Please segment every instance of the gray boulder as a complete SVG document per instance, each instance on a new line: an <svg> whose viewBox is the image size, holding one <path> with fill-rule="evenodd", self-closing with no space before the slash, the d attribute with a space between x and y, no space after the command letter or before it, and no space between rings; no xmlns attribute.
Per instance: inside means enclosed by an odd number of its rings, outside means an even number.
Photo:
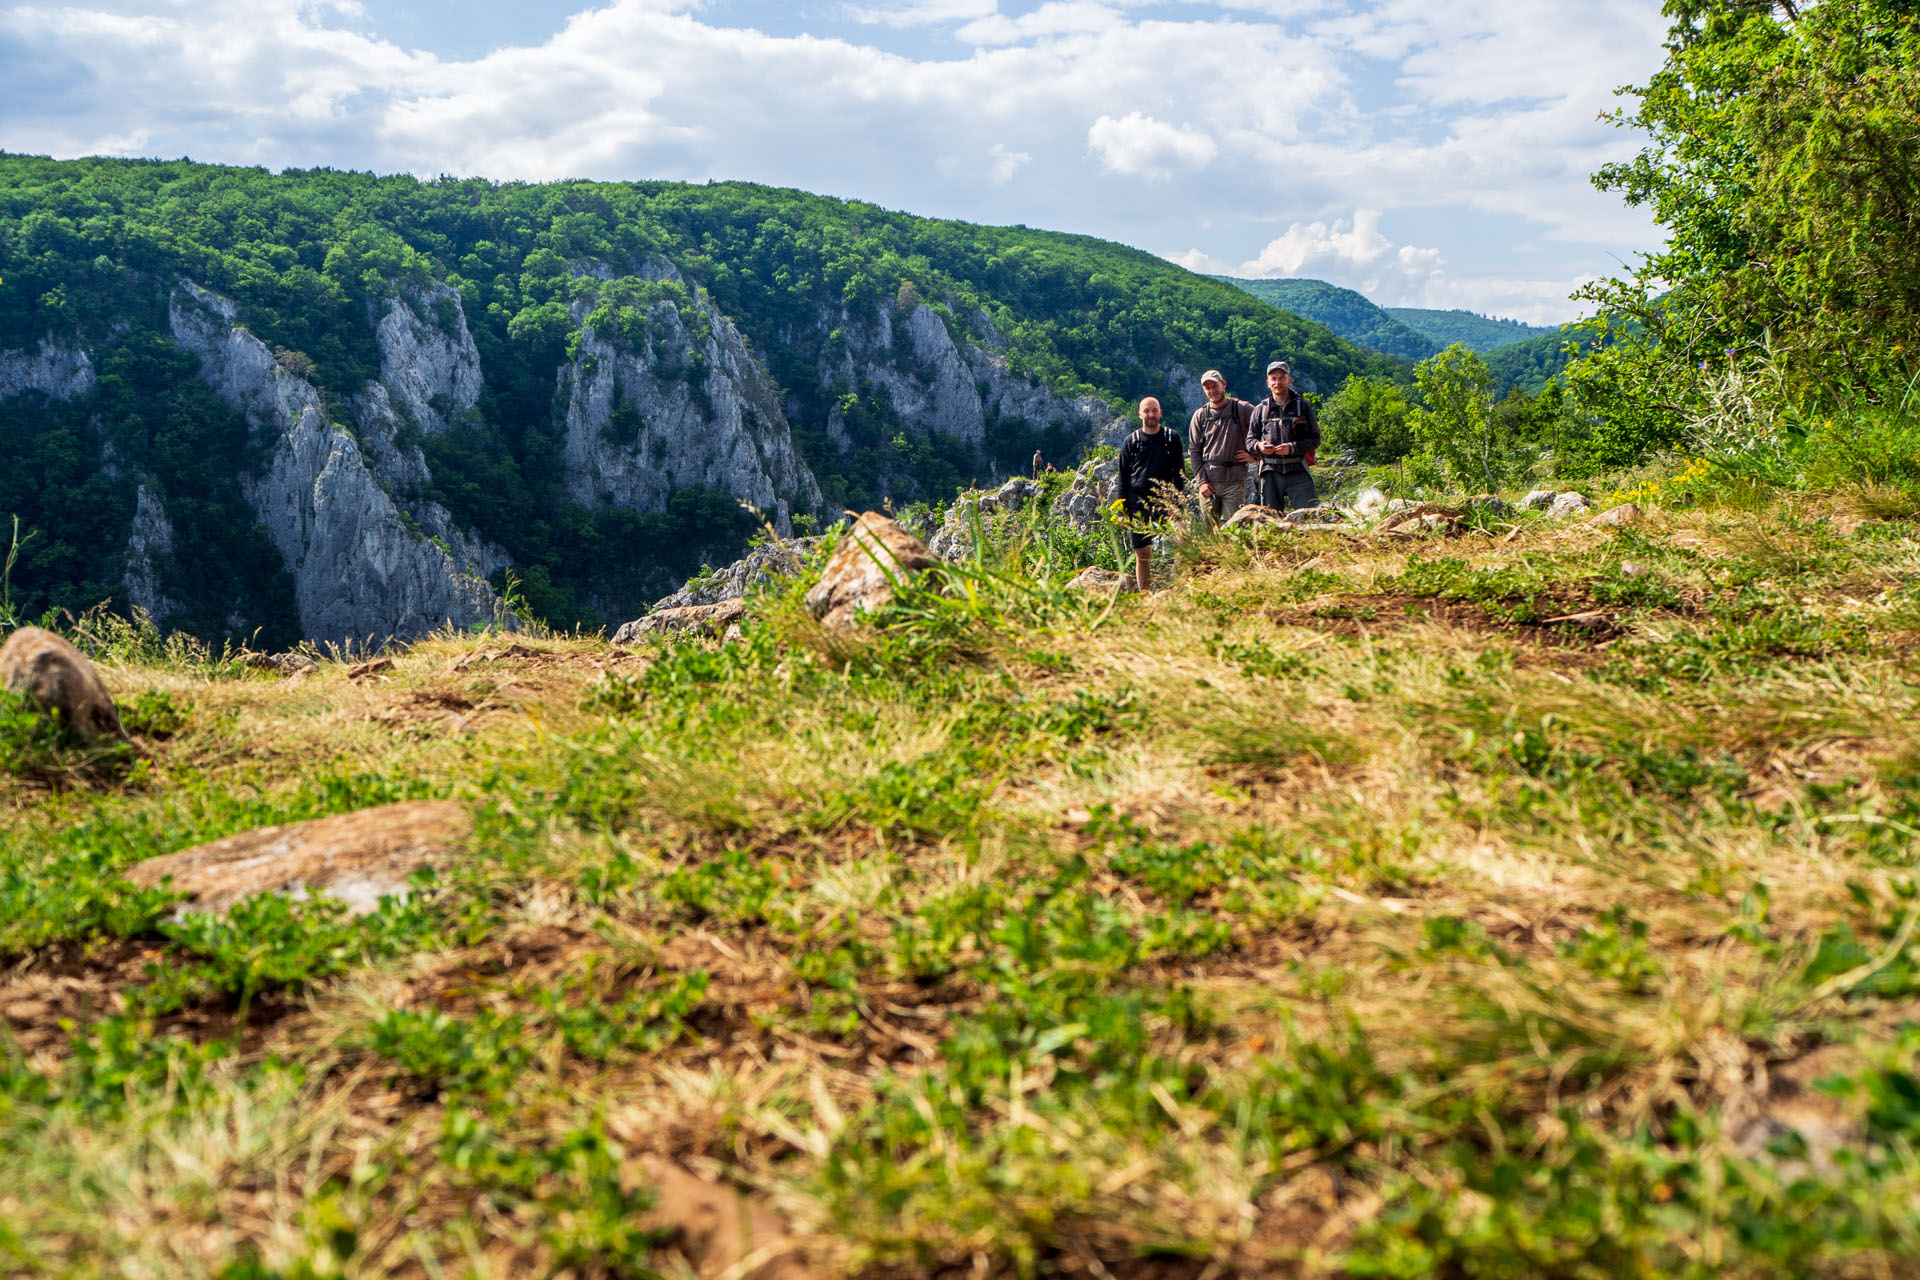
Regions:
<svg viewBox="0 0 1920 1280"><path fill-rule="evenodd" d="M1557 495L1547 510L1548 518L1558 519L1587 514L1590 510L1590 504L1584 496L1576 492L1564 492Z"/></svg>
<svg viewBox="0 0 1920 1280"><path fill-rule="evenodd" d="M632 644L649 635L662 635L683 633L720 634L735 626L745 614L745 601L737 597L712 603L662 609L625 624L616 631L611 641L615 646Z"/></svg>

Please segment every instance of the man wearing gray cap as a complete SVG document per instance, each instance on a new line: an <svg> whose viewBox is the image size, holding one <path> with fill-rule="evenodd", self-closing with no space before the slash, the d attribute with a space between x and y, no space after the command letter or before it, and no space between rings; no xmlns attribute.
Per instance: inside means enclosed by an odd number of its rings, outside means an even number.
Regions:
<svg viewBox="0 0 1920 1280"><path fill-rule="evenodd" d="M1246 502L1247 466L1257 460L1247 449L1254 407L1227 394L1225 380L1219 371L1210 369L1202 375L1202 387L1208 401L1194 412L1190 424L1189 438L1204 509L1212 526L1217 527L1229 519Z"/></svg>
<svg viewBox="0 0 1920 1280"><path fill-rule="evenodd" d="M1315 409L1291 384L1290 363L1276 360L1267 367L1270 396L1253 408L1249 434L1249 447L1260 454L1261 504L1274 510L1299 509L1320 505L1310 468L1321 439Z"/></svg>

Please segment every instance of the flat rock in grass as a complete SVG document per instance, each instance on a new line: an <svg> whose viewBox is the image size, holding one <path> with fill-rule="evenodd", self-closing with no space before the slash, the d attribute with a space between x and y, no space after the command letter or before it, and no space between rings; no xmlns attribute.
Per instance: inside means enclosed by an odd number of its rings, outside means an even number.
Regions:
<svg viewBox="0 0 1920 1280"><path fill-rule="evenodd" d="M1377 528L1376 533L1397 537L1408 537L1426 533L1448 533L1458 531L1462 525L1457 513L1445 507L1431 503L1419 503L1389 515Z"/></svg>
<svg viewBox="0 0 1920 1280"><path fill-rule="evenodd" d="M723 633L738 623L745 613L745 599L735 598L708 604L662 609L639 619L626 623L615 632L611 642L616 645L632 644L649 635L662 635L686 633L709 634Z"/></svg>
<svg viewBox="0 0 1920 1280"><path fill-rule="evenodd" d="M1589 523L1598 526L1623 527L1639 523L1644 519L1641 509L1634 503L1628 502L1611 507L1592 518Z"/></svg>
<svg viewBox="0 0 1920 1280"><path fill-rule="evenodd" d="M1068 589L1104 593L1131 588L1135 584L1132 577L1114 571L1096 567L1090 567L1083 570L1066 584Z"/></svg>
<svg viewBox="0 0 1920 1280"><path fill-rule="evenodd" d="M1548 518L1558 519L1587 514L1590 510L1590 504L1584 496L1576 492L1564 492L1557 495L1547 509Z"/></svg>
<svg viewBox="0 0 1920 1280"><path fill-rule="evenodd" d="M69 642L52 632L30 625L15 630L0 648L0 683L10 693L28 699L55 716L86 739L125 738L115 704L91 662Z"/></svg>
<svg viewBox="0 0 1920 1280"><path fill-rule="evenodd" d="M845 631L856 627L859 613L878 610L891 600L895 585L902 585L914 575L939 563L927 546L896 521L871 510L861 516L837 548L806 597L807 609L828 628Z"/></svg>
<svg viewBox="0 0 1920 1280"><path fill-rule="evenodd" d="M170 881L170 888L191 895L181 906L182 913L221 914L240 901L265 893L284 893L300 899L321 891L344 902L356 916L375 911L381 897L404 894L411 873L451 855L472 830L466 809L452 802L407 802L293 824L265 827L223 838L139 863L122 873L127 882L152 889Z"/></svg>
<svg viewBox="0 0 1920 1280"><path fill-rule="evenodd" d="M1544 511L1550 509L1561 495L1558 491L1547 489L1536 489L1526 494L1520 501L1521 507L1528 510Z"/></svg>
<svg viewBox="0 0 1920 1280"><path fill-rule="evenodd" d="M1317 507L1296 508L1283 514L1282 519L1287 523L1297 525L1322 525L1342 523L1346 517L1339 509L1328 506L1315 506Z"/></svg>
<svg viewBox="0 0 1920 1280"><path fill-rule="evenodd" d="M1225 521L1222 527L1230 529L1271 527L1285 523L1283 514L1265 506L1249 504L1241 507Z"/></svg>

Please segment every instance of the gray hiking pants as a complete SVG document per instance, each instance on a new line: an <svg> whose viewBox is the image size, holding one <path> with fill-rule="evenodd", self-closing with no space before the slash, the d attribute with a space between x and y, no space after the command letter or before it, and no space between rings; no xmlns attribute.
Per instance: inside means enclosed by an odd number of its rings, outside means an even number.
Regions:
<svg viewBox="0 0 1920 1280"><path fill-rule="evenodd" d="M1304 468L1294 473L1266 472L1261 476L1261 504L1275 510L1303 509L1320 505L1316 487L1309 471Z"/></svg>

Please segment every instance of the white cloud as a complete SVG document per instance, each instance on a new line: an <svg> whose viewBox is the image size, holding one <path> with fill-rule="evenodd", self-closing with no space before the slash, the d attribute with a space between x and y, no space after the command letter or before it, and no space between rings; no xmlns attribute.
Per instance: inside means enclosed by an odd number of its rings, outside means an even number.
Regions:
<svg viewBox="0 0 1920 1280"><path fill-rule="evenodd" d="M1199 243L1199 261L1329 273L1422 297L1481 286L1505 291L1466 306L1538 305L1541 289L1564 297L1577 279L1653 242L1645 216L1588 187L1593 168L1634 151L1633 137L1594 122L1618 84L1644 79L1660 61L1660 0L1577 7L1544 0L1188 0L1182 5L1056 0L1021 15L1002 14L996 0L851 0L825 34L788 38L721 24L702 0L604 0L543 42L460 62L402 49L367 32L368 17L291 0L0 0L0 149L65 155L135 152L233 162L484 175L501 179L737 177L856 197L922 213L1090 232L1157 249ZM1380 246L1382 229L1434 211L1417 243ZM909 56L871 43L881 27L892 41L944 49ZM1192 189L1202 176L1215 195L1197 205Z"/></svg>
<svg viewBox="0 0 1920 1280"><path fill-rule="evenodd" d="M1121 119L1103 114L1090 125L1087 135L1089 151L1099 158L1103 170L1109 173L1166 178L1176 169L1195 170L1203 168L1216 158L1220 149L1214 138L1199 129L1169 124L1134 110Z"/></svg>
<svg viewBox="0 0 1920 1280"><path fill-rule="evenodd" d="M997 0L909 0L905 3L849 6L847 16L855 22L901 28L936 25L975 20L992 16L997 12Z"/></svg>
<svg viewBox="0 0 1920 1280"><path fill-rule="evenodd" d="M1448 290L1444 258L1437 248L1396 244L1380 232L1381 211L1362 208L1349 220L1296 222L1251 258L1233 267L1196 248L1168 259L1195 271L1251 278L1316 278L1359 291L1382 305L1431 305Z"/></svg>

